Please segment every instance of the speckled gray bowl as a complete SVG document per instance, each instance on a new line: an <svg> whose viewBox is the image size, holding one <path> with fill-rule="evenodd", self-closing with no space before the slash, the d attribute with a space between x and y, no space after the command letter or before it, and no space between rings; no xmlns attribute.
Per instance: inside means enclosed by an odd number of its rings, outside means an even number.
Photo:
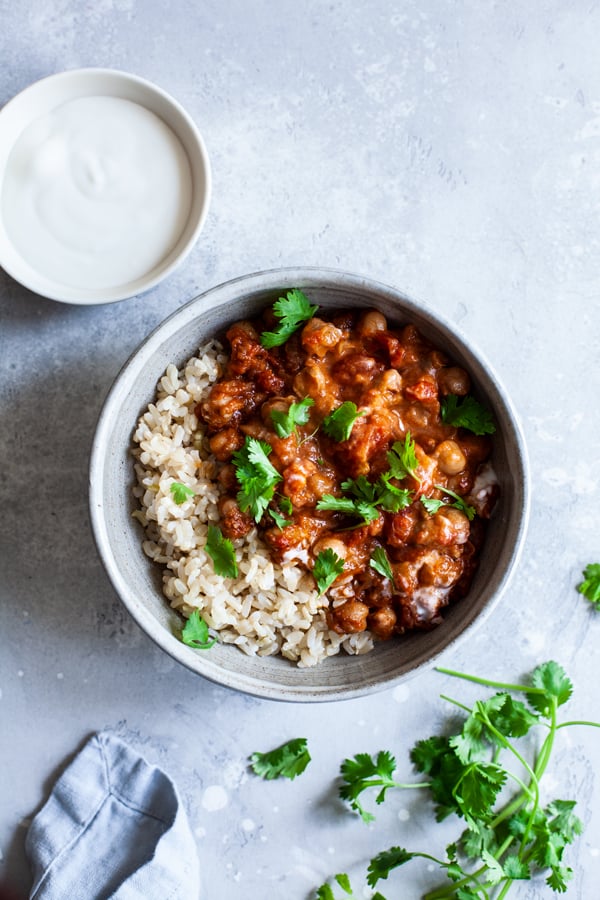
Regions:
<svg viewBox="0 0 600 900"><path fill-rule="evenodd" d="M392 686L427 666L480 625L500 598L517 563L526 528L528 512L528 467L523 437L510 401L489 365L458 331L430 310L392 288L358 276L327 269L289 268L254 274L225 283L196 298L168 318L142 344L120 372L101 412L92 451L90 474L91 519L99 552L114 588L139 626L168 654L208 680L257 696L288 701L328 701L355 697ZM250 658L231 645L216 645L209 651L192 650L179 640L182 622L161 594L160 569L143 555L140 525L132 518L132 434L138 417L154 396L157 382L169 363L183 364L203 342L237 319L251 317L290 287L301 287L314 303L332 307L378 307L393 323L413 322L431 340L471 374L477 392L493 411L498 425L493 461L500 481L501 498L490 525L479 568L468 596L447 609L444 623L430 632L416 633L378 644L372 653L356 657L340 654L311 669L301 669L281 657Z"/></svg>

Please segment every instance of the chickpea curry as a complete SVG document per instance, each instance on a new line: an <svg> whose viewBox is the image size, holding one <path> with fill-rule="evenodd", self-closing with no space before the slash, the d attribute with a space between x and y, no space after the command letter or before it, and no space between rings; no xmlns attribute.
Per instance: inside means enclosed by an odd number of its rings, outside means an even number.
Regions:
<svg viewBox="0 0 600 900"><path fill-rule="evenodd" d="M490 463L494 425L489 412L472 396L469 374L423 337L411 323L392 328L379 310L318 310L299 290L292 290L257 320L236 322L226 333L229 356L225 370L195 411L207 430L209 447L218 461L218 477L223 493L219 504L221 534L234 542L256 526L276 562L297 562L312 571L320 592L328 591L328 627L341 635L368 630L379 639L440 624L442 608L467 592L476 568L487 522L497 501L498 489Z"/></svg>

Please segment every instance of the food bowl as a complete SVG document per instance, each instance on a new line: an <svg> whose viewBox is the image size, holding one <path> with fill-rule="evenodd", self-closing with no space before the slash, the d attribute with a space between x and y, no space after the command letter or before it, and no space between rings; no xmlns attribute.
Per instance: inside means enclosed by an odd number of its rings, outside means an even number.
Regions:
<svg viewBox="0 0 600 900"><path fill-rule="evenodd" d="M100 556L116 592L140 627L166 652L193 671L214 682L263 698L291 701L327 701L355 697L390 687L428 666L483 622L500 598L517 563L526 528L528 509L528 467L523 437L509 398L488 364L457 330L429 309L392 288L353 274L318 268L289 268L253 274L222 284L186 304L161 324L142 344L120 372L101 412L93 445L90 472L90 504L92 524ZM376 644L373 652L354 656L340 653L311 668L300 668L278 656L247 656L233 645L219 644L206 651L192 649L180 641L183 619L170 608L161 591L161 571L142 552L142 529L134 519L132 437L139 416L155 396L157 383L171 362L180 367L210 338L221 334L233 321L254 316L292 286L301 289L319 306L341 308L378 308L393 324L412 323L434 344L470 373L477 394L493 413L497 425L492 461L499 481L500 499L491 519L477 572L467 595L446 609L443 623L429 631L414 632Z"/></svg>
<svg viewBox="0 0 600 900"><path fill-rule="evenodd" d="M180 104L155 84L123 71L91 68L62 72L34 83L8 102L0 112L0 264L14 279L38 294L58 301L86 305L114 302L146 292L168 276L189 254L203 227L211 197L211 173L206 147L195 124Z"/></svg>

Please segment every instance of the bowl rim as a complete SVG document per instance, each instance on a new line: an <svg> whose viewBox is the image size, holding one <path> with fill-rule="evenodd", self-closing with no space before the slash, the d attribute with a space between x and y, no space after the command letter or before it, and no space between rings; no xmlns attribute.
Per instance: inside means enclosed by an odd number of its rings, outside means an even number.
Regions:
<svg viewBox="0 0 600 900"><path fill-rule="evenodd" d="M392 286L368 277L329 267L303 266L273 268L235 277L210 288L189 300L159 323L130 355L117 374L101 408L90 452L89 477L89 510L93 535L100 558L115 592L139 626L154 643L182 665L211 682L260 698L288 702L327 702L350 699L389 689L416 676L420 672L431 669L440 656L454 649L482 626L506 592L522 554L529 521L530 505L530 476L527 449L519 419L506 389L485 356L463 334L462 330L426 304ZM374 681L356 686L324 687L273 684L211 664L208 657L183 645L147 610L123 579L111 552L102 498L104 450L121 393L127 383L133 383L136 373L142 371L167 334L179 330L202 314L196 308L210 299L239 291L250 294L255 288L263 292L280 290L284 283L304 288L316 283L327 288L364 287L399 302L408 316L413 309L421 317L425 316L437 327L454 335L484 368L495 388L508 416L518 456L519 480L521 487L517 524L512 547L503 572L493 593L483 607L465 627L438 650L406 671L383 681ZM215 307L224 306L224 300Z"/></svg>
<svg viewBox="0 0 600 900"><path fill-rule="evenodd" d="M0 157L6 160L19 136L28 123L70 99L87 96L119 96L119 85L125 92L128 86L168 107L186 134L186 142L181 139L180 128L165 122L182 145L190 166L194 188L200 199L191 207L188 219L171 251L144 275L108 289L77 288L46 277L31 265L13 246L4 228L0 228L0 265L7 274L26 288L48 299L73 305L102 305L128 299L148 291L164 280L186 259L196 243L207 218L212 194L212 170L206 144L195 122L179 101L154 82L124 70L102 67L81 67L62 71L48 75L30 84L7 101L0 110L0 136L11 132L11 122L30 106L42 103L42 108L33 115L27 115L27 120L11 138L0 137ZM88 82L100 84L100 89L93 92L89 89L73 94L78 85L82 86ZM194 224L181 247L174 253L179 241L195 218ZM202 186L196 185L195 166L201 174ZM132 101L153 111L141 99ZM43 106L44 96L53 99L49 105ZM3 175L0 175L0 199L2 194Z"/></svg>

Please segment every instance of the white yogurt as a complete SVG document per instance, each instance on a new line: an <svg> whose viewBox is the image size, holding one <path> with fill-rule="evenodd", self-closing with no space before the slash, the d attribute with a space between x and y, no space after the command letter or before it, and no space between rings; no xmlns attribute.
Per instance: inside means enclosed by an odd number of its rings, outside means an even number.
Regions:
<svg viewBox="0 0 600 900"><path fill-rule="evenodd" d="M187 156L177 137L163 121L144 107L127 100L106 96L90 96L68 101L26 127L11 150L4 174L0 204L3 225L10 240L21 256L44 277L74 288L103 289L118 287L150 273L175 247L189 216L192 198L192 178Z"/></svg>

